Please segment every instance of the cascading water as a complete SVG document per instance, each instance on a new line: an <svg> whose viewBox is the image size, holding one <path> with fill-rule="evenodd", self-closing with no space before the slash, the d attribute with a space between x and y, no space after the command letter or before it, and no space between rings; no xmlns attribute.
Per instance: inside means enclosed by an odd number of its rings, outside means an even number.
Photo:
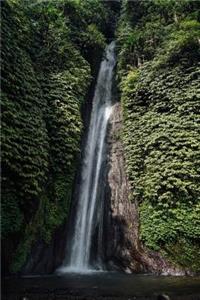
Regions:
<svg viewBox="0 0 200 300"><path fill-rule="evenodd" d="M84 159L81 174L81 180L76 215L75 226L68 257L61 268L58 270L61 272L86 272L95 268L90 265L92 240L97 222L99 222L99 235L102 235L102 224L103 204L98 202L105 199L99 199L99 195L101 191L100 181L105 153L105 140L107 129L108 121L112 111L111 95L112 89L113 71L115 64L115 55L114 51L115 47L115 42L111 42L106 48L105 53L105 57L102 61L101 64L94 96L90 124L85 148ZM98 243L97 247L101 247L101 241ZM103 268L99 264L98 269Z"/></svg>

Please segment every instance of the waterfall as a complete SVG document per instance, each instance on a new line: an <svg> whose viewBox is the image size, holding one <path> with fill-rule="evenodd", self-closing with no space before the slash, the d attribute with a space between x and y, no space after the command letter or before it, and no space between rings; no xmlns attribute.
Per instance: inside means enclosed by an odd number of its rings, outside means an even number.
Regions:
<svg viewBox="0 0 200 300"><path fill-rule="evenodd" d="M94 236L94 229L98 223L99 229L99 236L102 235L102 228L103 200L99 196L101 193L101 187L100 182L103 170L102 168L106 153L105 148L105 140L107 129L108 121L112 111L111 95L112 89L113 71L115 64L115 56L114 52L115 46L115 42L111 42L106 48L104 57L101 63L94 95L90 123L84 154L84 160L82 166L80 188L78 199L77 209L75 217L75 226L72 239L70 245L69 257L67 257L63 265L59 270L61 272L68 272L72 271L77 272L86 272L94 268L90 265L92 240ZM97 244L97 248L101 246L101 239ZM101 263L99 264L98 269L102 268Z"/></svg>

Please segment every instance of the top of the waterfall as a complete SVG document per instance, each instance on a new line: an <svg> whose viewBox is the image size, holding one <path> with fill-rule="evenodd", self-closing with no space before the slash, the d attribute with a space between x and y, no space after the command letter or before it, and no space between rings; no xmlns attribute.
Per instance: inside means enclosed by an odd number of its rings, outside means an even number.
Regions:
<svg viewBox="0 0 200 300"><path fill-rule="evenodd" d="M112 41L112 42L108 44L108 48L109 46L114 48L116 44L116 41Z"/></svg>
<svg viewBox="0 0 200 300"><path fill-rule="evenodd" d="M116 43L117 42L113 41L112 42L108 44L106 48L106 53L108 51L112 51L113 52L115 48Z"/></svg>
<svg viewBox="0 0 200 300"><path fill-rule="evenodd" d="M105 51L105 56L104 61L107 60L105 61L110 61L111 65L113 65L114 67L115 61L115 47L116 43L117 42L113 41L107 45Z"/></svg>

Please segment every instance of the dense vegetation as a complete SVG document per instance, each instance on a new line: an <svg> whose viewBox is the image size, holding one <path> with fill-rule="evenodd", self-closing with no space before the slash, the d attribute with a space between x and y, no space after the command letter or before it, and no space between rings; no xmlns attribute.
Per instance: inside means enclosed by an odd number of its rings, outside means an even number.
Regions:
<svg viewBox="0 0 200 300"><path fill-rule="evenodd" d="M80 1L76 0L58 1L19 1L9 0L2 3L2 38L3 42L2 63L2 168L3 175L2 188L2 226L3 244L5 264L14 272L20 270L26 259L34 242L39 238L49 243L55 229L64 222L68 214L73 184L80 148L80 139L83 126L81 114L81 109L93 77L106 42L105 31L108 20L107 6L97 0Z"/></svg>
<svg viewBox="0 0 200 300"><path fill-rule="evenodd" d="M94 80L102 53L106 43L106 36L111 31L117 5L115 0L112 8L111 1L89 0L53 0L45 1L7 0L2 2L2 172L2 229L4 262L11 272L18 272L26 261L32 247L38 239L50 244L54 231L67 220L69 210L73 185L79 159L81 134L84 126L81 113L91 84ZM122 137L125 148L127 171L131 186L130 200L139 202L141 240L148 249L160 252L175 264L200 272L200 137L199 62L199 8L200 4L198 0L162 0L134 1L124 0L116 32L118 48L117 78L119 83L123 113L123 126Z"/></svg>
<svg viewBox="0 0 200 300"><path fill-rule="evenodd" d="M125 146L127 169L132 188L131 201L138 201L140 216L140 233L142 242L150 249L159 251L174 263L195 271L200 271L200 180L200 121L199 64L199 32L200 28L199 17L199 1L184 0L180 1L170 0L151 0L147 1L124 1L123 10L118 28L119 53L118 74L122 96L124 127L122 135Z"/></svg>

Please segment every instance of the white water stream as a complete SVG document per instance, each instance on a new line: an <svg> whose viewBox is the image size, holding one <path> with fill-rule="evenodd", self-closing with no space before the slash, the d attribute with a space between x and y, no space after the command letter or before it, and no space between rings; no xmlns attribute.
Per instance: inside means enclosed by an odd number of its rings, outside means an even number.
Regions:
<svg viewBox="0 0 200 300"><path fill-rule="evenodd" d="M97 208L97 201L100 185L99 187L102 165L104 158L105 139L107 130L108 121L112 111L112 102L111 104L112 91L113 71L115 64L115 55L114 51L115 47L115 42L111 42L106 48L104 57L101 63L93 101L90 124L84 154L84 159L81 174L80 192L79 193L76 215L76 219L75 226L71 243L70 256L59 270L61 272L87 272L93 268L90 264L92 240L94 236L94 226L97 216L96 212ZM100 265L98 269L102 269Z"/></svg>

